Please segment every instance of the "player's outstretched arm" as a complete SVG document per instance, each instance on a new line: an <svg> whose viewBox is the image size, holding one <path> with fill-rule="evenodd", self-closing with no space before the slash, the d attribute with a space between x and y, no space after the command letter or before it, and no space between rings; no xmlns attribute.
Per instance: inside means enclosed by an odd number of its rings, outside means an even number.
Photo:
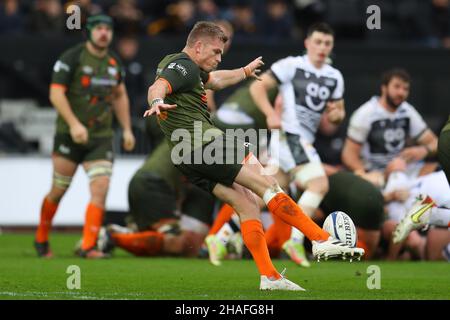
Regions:
<svg viewBox="0 0 450 320"><path fill-rule="evenodd" d="M260 67L264 65L264 62L262 61L262 57L259 57L254 60L244 67L238 69L228 70L223 70L213 71L209 73L210 77L208 81L205 86L206 89L219 90L235 84L246 79L251 77L260 80L258 74L260 71Z"/></svg>
<svg viewBox="0 0 450 320"><path fill-rule="evenodd" d="M164 99L171 90L167 81L161 78L156 80L154 84L149 87L148 93L148 97L149 109L144 112L144 117L150 116L153 114L160 115L162 111L169 110L174 108L177 106L174 104L172 105L164 103Z"/></svg>
<svg viewBox="0 0 450 320"><path fill-rule="evenodd" d="M277 112L272 105L269 100L268 94L268 90L277 86L278 85L277 81L271 72L265 72L261 77L261 81L256 82L256 81L251 84L249 89L253 100L259 109L265 114L267 123L269 129L277 129L281 128L281 118L279 112Z"/></svg>

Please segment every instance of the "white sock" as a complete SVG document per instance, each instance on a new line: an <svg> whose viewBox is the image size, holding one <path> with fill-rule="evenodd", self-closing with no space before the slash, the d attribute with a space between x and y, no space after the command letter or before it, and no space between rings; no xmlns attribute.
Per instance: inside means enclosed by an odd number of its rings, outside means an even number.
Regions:
<svg viewBox="0 0 450 320"><path fill-rule="evenodd" d="M216 235L219 240L225 245L229 242L231 237L234 233L234 232L229 224L230 223L225 223Z"/></svg>
<svg viewBox="0 0 450 320"><path fill-rule="evenodd" d="M296 228L295 227L291 227L291 234L290 239L293 241L297 243L303 244L304 242L304 234Z"/></svg>
<svg viewBox="0 0 450 320"><path fill-rule="evenodd" d="M433 207L430 212L430 222L429 220L430 225L440 226L445 227L450 227L450 209L445 208Z"/></svg>

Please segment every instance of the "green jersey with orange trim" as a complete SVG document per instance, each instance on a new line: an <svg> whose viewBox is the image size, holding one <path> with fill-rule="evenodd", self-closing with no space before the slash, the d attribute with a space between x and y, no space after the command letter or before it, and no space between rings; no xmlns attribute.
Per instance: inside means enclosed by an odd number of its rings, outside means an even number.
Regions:
<svg viewBox="0 0 450 320"><path fill-rule="evenodd" d="M207 102L204 84L209 80L209 73L201 70L197 64L191 60L187 54L182 52L165 56L158 65L156 79L162 79L168 83L169 91L164 100L165 104L176 104L176 108L167 111L163 111L159 117L159 123L162 130L171 147L179 143L186 147L189 146L192 150L205 144L211 141L211 139L224 133L214 126L207 107Z"/></svg>
<svg viewBox="0 0 450 320"><path fill-rule="evenodd" d="M72 111L82 124L87 128L90 137L109 137L113 135L112 126L112 109L113 89L122 82L124 75L124 69L120 61L115 54L109 51L105 57L101 58L92 55L87 49L84 42L71 48L64 52L56 62L53 68L52 82L51 86L63 86L66 90L66 94ZM60 114L57 118L56 134L66 134L70 133L70 128Z"/></svg>

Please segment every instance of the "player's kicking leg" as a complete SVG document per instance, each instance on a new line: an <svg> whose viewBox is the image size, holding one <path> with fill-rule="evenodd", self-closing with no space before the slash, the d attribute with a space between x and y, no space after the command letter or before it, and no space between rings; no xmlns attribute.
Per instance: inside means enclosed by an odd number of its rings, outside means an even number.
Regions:
<svg viewBox="0 0 450 320"><path fill-rule="evenodd" d="M304 291L304 289L298 285L287 279L275 269L270 258L260 218L259 206L255 200L253 193L247 189L235 183L232 187L227 187L221 184L216 184L213 190L213 194L233 207L235 211L239 214L241 221L241 230L244 243L249 250L256 264L260 274L260 290L276 290L299 291Z"/></svg>
<svg viewBox="0 0 450 320"><path fill-rule="evenodd" d="M264 169L255 157L251 156L247 162L243 166L236 178L235 182L251 190L257 195L263 199L268 208L271 213L276 215L286 223L300 230L313 243L313 254L317 259L331 257L349 257L350 260L359 258L364 254L364 250L360 248L354 248L334 239L325 231L321 228L306 214L302 210L279 186L277 182L274 178L267 175L263 175Z"/></svg>

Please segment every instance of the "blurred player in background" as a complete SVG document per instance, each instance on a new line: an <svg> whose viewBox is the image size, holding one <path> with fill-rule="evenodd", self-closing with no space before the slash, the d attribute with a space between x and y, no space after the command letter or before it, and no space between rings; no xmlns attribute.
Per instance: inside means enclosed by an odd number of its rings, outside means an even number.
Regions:
<svg viewBox="0 0 450 320"><path fill-rule="evenodd" d="M329 191L321 203L320 207L315 213L315 219L322 220L329 214L334 211L343 211L351 217L356 227L358 239L357 246L365 249L365 258L370 259L374 258L380 240L382 223L384 218L383 197L380 191L370 183L364 179L350 172L340 171L327 165L328 169L330 187ZM210 261L217 266L221 264L221 260L225 259L228 253L227 248L236 246L231 242L235 234L238 235L239 227L229 215L229 220L218 224L215 220L213 226L218 231L214 233L217 239L216 244L222 248L217 250ZM283 249L283 244L290 239L292 228L276 216L272 214L272 222L265 231L265 235L271 257L278 257ZM284 182L280 181L280 185L286 190L291 189L291 193L297 193L295 185L289 185L286 179Z"/></svg>
<svg viewBox="0 0 450 320"><path fill-rule="evenodd" d="M124 75L122 66L116 55L109 50L113 35L113 23L111 17L101 14L89 17L86 24L88 40L69 49L62 54L54 65L50 94L50 101L58 112L57 125L52 158L53 166L53 177L51 191L45 196L42 206L39 225L36 233L35 247L39 256L48 258L52 255L49 245L48 238L52 222L60 201L69 187L79 164L82 165L88 177L91 198L87 207L81 247L77 252L81 257L92 258L104 258L103 254L95 248L98 232L102 223L106 197L112 172L113 151L112 146L112 110L116 116L123 130L123 147L128 151L134 148L135 140L130 127L129 103L126 88L123 82Z"/></svg>
<svg viewBox="0 0 450 320"><path fill-rule="evenodd" d="M425 249L425 258L429 260L438 260L449 256L448 248L447 246L450 242L450 233L448 229L450 226L450 187L444 172L441 170L417 178L413 183L410 192L409 198L405 201L404 206L405 215L395 228L393 235L393 243L400 243L409 237L410 232L424 227L428 225L432 226L427 235L427 241Z"/></svg>
<svg viewBox="0 0 450 320"><path fill-rule="evenodd" d="M384 198L387 203L388 219L384 226L384 234L388 236L388 242L393 230L404 214L403 203L408 197L408 190L410 186L411 179L418 176L425 168L423 160L428 156L436 153L437 141L436 137L413 106L406 101L409 95L411 78L404 69L393 69L385 72L382 77L380 97L375 96L355 111L351 118L342 155L343 162L349 169L383 189ZM422 250L424 243L415 231L410 237L406 244L419 254ZM388 257L394 260L402 247L391 243ZM413 146L407 147L407 143L410 138L417 143Z"/></svg>
<svg viewBox="0 0 450 320"><path fill-rule="evenodd" d="M171 162L169 145L164 142L157 147L133 176L128 186L128 199L130 210L131 225L135 224L135 227L126 228L113 225L107 226L107 235L102 232L98 242L101 250L107 251L113 246L117 246L138 256L179 255L194 257L198 255L201 246L211 223L215 200L211 194L187 182Z"/></svg>
<svg viewBox="0 0 450 320"><path fill-rule="evenodd" d="M319 156L312 145L323 113L333 123L337 124L344 120L345 110L343 97L344 91L344 82L341 72L326 62L334 47L334 32L326 23L319 23L311 26L308 30L305 42L306 54L302 56L284 58L278 61L271 66L270 70L263 74L260 82L253 82L250 88L251 95L256 104L265 115L268 129L282 129L272 135L269 150L272 155L271 166L282 168L280 175L288 175L290 180L294 181L303 192L297 203L309 216L313 215L328 191L329 186L327 177ZM291 231L291 238L282 246L288 254L298 265L308 267L309 263L305 254L303 244L305 235L295 228ZM277 87L283 99L281 116L274 108L270 100L270 91ZM280 159L275 159L275 154Z"/></svg>
<svg viewBox="0 0 450 320"><path fill-rule="evenodd" d="M206 22L198 22L190 32L186 45L182 52L166 56L159 64L155 82L149 89L149 109L143 116L158 115L161 128L172 149L182 150L181 162L177 163L177 168L195 184L232 206L240 215L243 240L252 255L260 273L260 290L287 290L300 291L304 289L283 277L274 267L269 256L260 220L260 214L253 192L265 201L270 211L277 215L288 223L304 231L313 242L313 251L317 256L330 255L336 256L350 255L361 256L365 252L361 249L349 247L338 241L332 240L328 233L315 224L280 188L275 180L263 174L262 166L249 150L250 146L234 137L226 135L212 124L205 99L205 89L218 90L237 83L248 77L257 77L258 67L263 65L261 58L257 58L244 67L239 69L214 71L221 60L225 43L227 39L222 30L214 24ZM207 163L203 156L204 148L222 153L220 162ZM173 141L175 133L185 133L180 139ZM232 164L225 160L233 154ZM201 132L197 132L195 125L199 126ZM208 132L208 138L203 135Z"/></svg>

